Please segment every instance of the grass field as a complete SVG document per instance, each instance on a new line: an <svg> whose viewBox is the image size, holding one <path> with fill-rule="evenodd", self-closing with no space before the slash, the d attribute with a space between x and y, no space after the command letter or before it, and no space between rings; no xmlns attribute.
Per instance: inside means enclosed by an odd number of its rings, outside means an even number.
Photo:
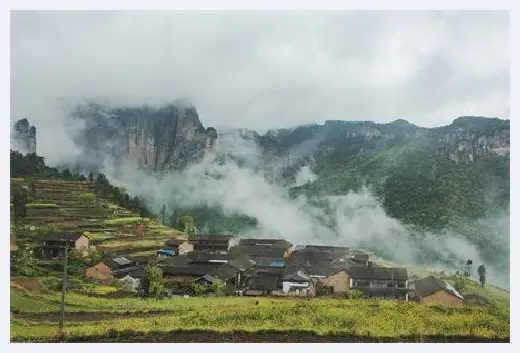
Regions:
<svg viewBox="0 0 520 353"><path fill-rule="evenodd" d="M66 332L75 337L92 337L107 335L111 332L130 330L144 334L151 332L167 332L175 330L208 330L214 332L230 332L238 328L251 332L270 330L279 331L311 331L318 335L345 335L379 337L396 337L404 335L455 335L476 336L484 338L509 338L509 311L504 308L467 307L452 309L440 306L431 306L408 302L335 299L318 299L308 300L228 297L220 298L177 298L160 300L150 299L125 298L119 299L97 298L71 293L67 295L67 311L71 316L75 312L88 312L95 316L94 320L87 314L82 316L85 320L75 320L67 323ZM58 311L59 294L30 295L11 289L11 306L19 310L19 314L11 320L11 338L19 337L45 339L56 335L56 316L50 313ZM40 319L24 320L21 314L25 313L49 313L48 318L43 314Z"/></svg>

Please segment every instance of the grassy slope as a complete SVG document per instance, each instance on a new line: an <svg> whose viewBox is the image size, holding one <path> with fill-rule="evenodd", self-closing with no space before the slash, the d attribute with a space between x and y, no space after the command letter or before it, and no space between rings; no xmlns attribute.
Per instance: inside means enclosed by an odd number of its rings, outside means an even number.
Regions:
<svg viewBox="0 0 520 353"><path fill-rule="evenodd" d="M180 329L200 329L227 332L241 328L247 331L275 330L280 331L293 330L312 331L318 334L351 335L369 335L373 337L391 337L414 334L433 335L476 335L482 337L509 337L509 315L508 311L479 307L466 307L459 309L449 309L439 306L429 306L408 302L328 299L296 300L261 298L201 298L158 300L92 298L72 293L67 296L67 310L69 314L75 311L94 311L101 315L94 322L83 320L67 322L66 331L75 336L90 336L105 335L111 330L132 330L143 333L154 331L164 332ZM11 293L11 304L22 312L48 312L58 310L59 294L30 296L12 288ZM22 320L14 317L11 322L11 338L20 336L45 338L56 335L56 320ZM146 311L155 310L154 314L146 315ZM120 314L114 317L114 313Z"/></svg>

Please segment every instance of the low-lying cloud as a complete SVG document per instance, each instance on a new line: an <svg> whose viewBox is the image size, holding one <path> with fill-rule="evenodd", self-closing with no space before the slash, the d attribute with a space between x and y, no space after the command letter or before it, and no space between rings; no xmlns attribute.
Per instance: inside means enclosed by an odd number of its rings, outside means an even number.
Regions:
<svg viewBox="0 0 520 353"><path fill-rule="evenodd" d="M224 153L232 153L237 147L249 146L248 150L240 149L241 156L250 163L239 166L232 160L210 166L202 164L193 165L181 172L172 172L158 179L127 165L127 170L115 169L108 162L105 167L109 179L127 187L129 191L145 196L157 212L164 203L170 208L218 207L228 216L239 214L255 217L259 225L237 236L282 237L297 245L314 244L359 247L375 251L377 256L403 265L424 267L453 273L457 270L463 270L467 259L472 259L476 266L484 263L488 271L488 281L509 289L509 271L508 260L500 263L493 263L481 252L476 244L467 238L450 230L437 234L414 230L387 215L381 205L368 189L339 196L331 196L320 198L321 208L302 195L294 199L289 198L288 189L271 182L252 166L259 155L254 144L235 136L235 147L228 141ZM489 236L489 246L494 246L503 254L509 255L509 229L508 214L500 218L480 221L484 225L494 228L496 234Z"/></svg>

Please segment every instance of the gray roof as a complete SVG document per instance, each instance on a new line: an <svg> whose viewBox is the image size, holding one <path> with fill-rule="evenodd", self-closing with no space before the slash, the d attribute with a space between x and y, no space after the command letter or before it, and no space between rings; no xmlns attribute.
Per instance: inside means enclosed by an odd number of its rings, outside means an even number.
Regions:
<svg viewBox="0 0 520 353"><path fill-rule="evenodd" d="M415 291L417 296L424 297L428 296L437 292L443 290L449 294L464 300L464 297L454 288L447 282L433 276L428 276L428 277L414 281L415 287Z"/></svg>
<svg viewBox="0 0 520 353"><path fill-rule="evenodd" d="M66 240L71 241L75 241L79 239L82 236L89 238L80 232L56 232L54 233L46 236L41 239L44 241L64 241Z"/></svg>
<svg viewBox="0 0 520 353"><path fill-rule="evenodd" d="M227 264L224 264L224 265L217 267L212 273L213 276L220 279L221 280L225 281L234 278L238 272L238 270L232 267Z"/></svg>
<svg viewBox="0 0 520 353"><path fill-rule="evenodd" d="M256 262L248 256L246 255L242 255L242 256L228 260L227 265L241 271L244 271L256 265Z"/></svg>
<svg viewBox="0 0 520 353"><path fill-rule="evenodd" d="M283 280L285 281L300 282L306 282L310 281L310 277L302 270L296 270L298 271L289 274L285 276Z"/></svg>
<svg viewBox="0 0 520 353"><path fill-rule="evenodd" d="M239 245L261 246L266 246L277 247L281 248L286 249L290 248L292 245L291 243L283 239L266 239L246 238L240 238Z"/></svg>
<svg viewBox="0 0 520 353"><path fill-rule="evenodd" d="M240 245L229 248L228 254L230 259L238 257L243 255L247 255L254 258L255 257L274 257L283 258L286 250L283 248L271 247L251 245Z"/></svg>
<svg viewBox="0 0 520 353"><path fill-rule="evenodd" d="M162 266L161 268L163 275L172 276L181 276L198 277L203 276L211 273L215 270L216 266L207 265L199 264L189 264L184 266Z"/></svg>
<svg viewBox="0 0 520 353"><path fill-rule="evenodd" d="M349 276L354 279L360 279L393 280L408 280L408 273L406 268L400 268L378 267L349 267L348 272Z"/></svg>
<svg viewBox="0 0 520 353"><path fill-rule="evenodd" d="M136 265L136 262L132 260L122 256L114 258L108 259L103 260L103 261L107 266L113 270L119 270L117 269L132 267Z"/></svg>

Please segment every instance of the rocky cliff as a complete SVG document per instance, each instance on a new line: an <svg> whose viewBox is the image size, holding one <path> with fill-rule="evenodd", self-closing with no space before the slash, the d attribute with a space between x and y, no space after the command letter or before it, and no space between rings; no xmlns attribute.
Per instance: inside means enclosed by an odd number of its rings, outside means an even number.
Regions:
<svg viewBox="0 0 520 353"><path fill-rule="evenodd" d="M29 124L29 122L25 117L16 121L11 131L11 149L15 149L23 153L36 153L36 127Z"/></svg>
<svg viewBox="0 0 520 353"><path fill-rule="evenodd" d="M192 106L187 106L176 104L170 104L157 108L145 106L141 107L125 107L111 108L93 103L77 108L72 116L84 122L84 128L76 134L75 139L77 143L86 153L90 166L94 165L101 166L107 155L140 168L157 172L175 169L181 169L190 163L196 163L205 160L212 160L215 150L218 134L214 128L204 128L199 119L196 109Z"/></svg>

